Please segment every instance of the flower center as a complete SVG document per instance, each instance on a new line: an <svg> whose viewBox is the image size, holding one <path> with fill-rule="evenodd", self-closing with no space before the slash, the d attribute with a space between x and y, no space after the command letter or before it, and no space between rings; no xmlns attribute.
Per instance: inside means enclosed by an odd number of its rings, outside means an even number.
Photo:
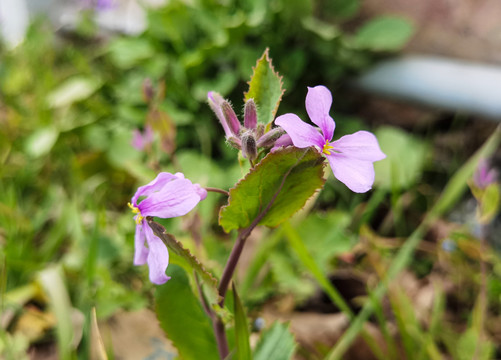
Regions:
<svg viewBox="0 0 501 360"><path fill-rule="evenodd" d="M331 155L330 149L331 150L335 148L331 145L330 145L328 140L327 139L323 147L322 152L323 153L327 155Z"/></svg>
<svg viewBox="0 0 501 360"><path fill-rule="evenodd" d="M137 216L135 220L138 225L140 224L144 217L142 216L140 211L139 208L133 205L129 202L128 205L131 209L134 214L137 214Z"/></svg>

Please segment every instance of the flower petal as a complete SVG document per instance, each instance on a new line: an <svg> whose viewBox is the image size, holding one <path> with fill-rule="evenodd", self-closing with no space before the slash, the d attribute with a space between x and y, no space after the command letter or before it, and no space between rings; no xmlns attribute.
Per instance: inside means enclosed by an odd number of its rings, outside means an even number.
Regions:
<svg viewBox="0 0 501 360"><path fill-rule="evenodd" d="M221 104L223 103L224 99L220 94L216 92L211 91L209 92L208 93L208 101L209 105L216 116L220 122L224 130L225 134L227 138L233 135L228 124L224 116L223 112L221 108Z"/></svg>
<svg viewBox="0 0 501 360"><path fill-rule="evenodd" d="M161 172L155 179L148 184L143 186L139 187L131 201L133 206L137 206L137 201L139 197L144 196L148 196L153 193L159 191L163 187L169 182L180 177L178 173L174 175L166 172Z"/></svg>
<svg viewBox="0 0 501 360"><path fill-rule="evenodd" d="M312 126L302 121L297 115L290 113L283 115L278 117L275 121L275 123L283 128L291 138L294 145L299 148L304 148L312 146L317 146L322 149L325 143L324 137Z"/></svg>
<svg viewBox="0 0 501 360"><path fill-rule="evenodd" d="M196 192L199 196L200 197L200 201L205 200L207 196L207 190L199 185L200 184L195 184L193 185L194 187Z"/></svg>
<svg viewBox="0 0 501 360"><path fill-rule="evenodd" d="M288 146L293 145L291 137L287 134L284 134L276 140L275 144L271 150L271 152L274 152L279 149L279 148Z"/></svg>
<svg viewBox="0 0 501 360"><path fill-rule="evenodd" d="M163 218L170 218L184 215L193 209L201 200L200 188L199 189L187 179L176 179L167 183L157 192L153 193L140 203L138 207L143 217L150 216L155 216Z"/></svg>
<svg viewBox="0 0 501 360"><path fill-rule="evenodd" d="M165 274L169 261L169 254L166 245L154 234L152 230L147 223L144 223L144 230L149 250L147 261L149 268L149 277L151 282L159 285L163 284L171 278Z"/></svg>
<svg viewBox="0 0 501 360"><path fill-rule="evenodd" d="M350 158L359 160L370 161L372 162L384 159L387 156L381 151L376 137L372 133L365 131L359 131L353 134L344 136L331 144L334 148L335 152L341 153Z"/></svg>
<svg viewBox="0 0 501 360"><path fill-rule="evenodd" d="M351 191L358 193L364 193L371 189L374 182L375 174L372 161L367 161L355 159L341 154L334 153L327 156L330 165L335 177L347 186Z"/></svg>
<svg viewBox="0 0 501 360"><path fill-rule="evenodd" d="M136 226L135 239L135 248L134 261L134 265L144 265L146 262L149 250L145 247L145 243L146 239L143 229L143 225L141 224L137 224Z"/></svg>
<svg viewBox="0 0 501 360"><path fill-rule="evenodd" d="M305 103L307 112L312 122L318 126L319 126L323 133L326 140L332 140L333 134L334 134L335 124L334 120L329 115L330 110L332 103L332 96L330 91L324 86L317 86L312 88L308 86L308 91Z"/></svg>

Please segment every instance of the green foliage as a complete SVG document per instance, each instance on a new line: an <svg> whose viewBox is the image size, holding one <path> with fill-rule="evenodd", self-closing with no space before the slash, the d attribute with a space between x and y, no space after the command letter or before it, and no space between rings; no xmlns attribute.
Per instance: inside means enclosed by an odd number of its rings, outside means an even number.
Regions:
<svg viewBox="0 0 501 360"><path fill-rule="evenodd" d="M250 348L249 339L249 326L247 320L247 316L244 308L235 288L233 288L234 304L235 328L235 334L236 350L235 354L237 360L252 360L252 353Z"/></svg>
<svg viewBox="0 0 501 360"><path fill-rule="evenodd" d="M389 284L399 273L405 269L412 260L416 248L426 232L437 218L443 215L458 199L462 193L466 190L468 179L472 176L473 172L477 167L480 159L489 158L501 142L501 128L498 127L494 133L490 136L479 150L474 154L470 158L461 168L456 171L445 187L440 197L429 211L421 223L408 238L397 254L394 258L387 271L384 278L378 285L372 294L375 300L379 301L387 291ZM372 302L367 302L339 341L329 353L327 359L331 360L340 359L363 328L364 324L373 312L374 308Z"/></svg>
<svg viewBox="0 0 501 360"><path fill-rule="evenodd" d="M296 346L294 338L290 332L287 325L276 322L263 333L254 351L253 358L255 360L265 360L269 359L284 360L288 360L292 358Z"/></svg>
<svg viewBox="0 0 501 360"><path fill-rule="evenodd" d="M301 238L295 230L288 223L284 224L285 232L291 247L299 258L303 266L308 269L318 283L328 295L332 301L339 309L348 314L351 314L351 311L337 290L335 289L319 267L315 259L309 253Z"/></svg>
<svg viewBox="0 0 501 360"><path fill-rule="evenodd" d="M45 155L49 153L53 147L56 142L59 135L59 131L52 126L46 126L48 127L41 128L34 132L26 139L25 146L25 151L29 156L33 157L37 157Z"/></svg>
<svg viewBox="0 0 501 360"><path fill-rule="evenodd" d="M102 85L100 81L91 77L79 76L68 79L47 95L47 103L50 108L58 108L68 106L76 102L84 100L90 97Z"/></svg>
<svg viewBox="0 0 501 360"><path fill-rule="evenodd" d="M258 121L269 125L274 119L283 94L285 91L282 87L282 77L275 71L269 58L269 49L266 49L262 57L258 60L256 65L253 69L253 74L249 83L249 90L245 94L245 100L254 99L258 110Z"/></svg>
<svg viewBox="0 0 501 360"><path fill-rule="evenodd" d="M494 350L493 346L487 341L481 340L479 335L478 330L471 328L465 331L460 337L455 349L456 359L461 360L468 360L474 358L481 360L487 360L493 358Z"/></svg>
<svg viewBox="0 0 501 360"><path fill-rule="evenodd" d="M64 360L72 359L72 342L75 336L71 320L72 318L72 311L71 304L60 268L54 268L56 267L43 270L39 275L39 279L40 285L44 288L49 300L50 305L54 312L57 319L57 335L58 341L59 357Z"/></svg>
<svg viewBox="0 0 501 360"><path fill-rule="evenodd" d="M277 226L303 207L305 203L323 184L323 159L317 151L311 148L307 149L300 149L289 147L269 154L253 169L235 187L231 189L228 204L220 210L220 224L226 232L236 229L242 229L248 227L267 207L271 205L265 216L259 220L259 224L273 227Z"/></svg>
<svg viewBox="0 0 501 360"><path fill-rule="evenodd" d="M155 295L155 304L157 316L162 328L178 350L179 354L182 359L219 359L217 347L209 317L205 314L197 298L191 289L188 277L184 270L177 265L171 264L166 272L172 279L163 285L157 287Z"/></svg>
<svg viewBox="0 0 501 360"><path fill-rule="evenodd" d="M151 44L151 43L143 39L131 38L119 38L110 43L108 48L110 59L117 68L126 70L138 65L155 55L155 49Z"/></svg>
<svg viewBox="0 0 501 360"><path fill-rule="evenodd" d="M382 150L387 156L387 158L374 164L376 175L376 184L388 190L395 189L407 189L418 182L421 178L426 161L430 154L429 147L422 141L408 134L404 131L393 127L381 127L375 133Z"/></svg>
<svg viewBox="0 0 501 360"><path fill-rule="evenodd" d="M414 32L414 26L407 20L399 17L391 16L385 16L371 20L362 26L356 33L354 41L357 46L376 51L394 51L402 48L410 39Z"/></svg>
<svg viewBox="0 0 501 360"><path fill-rule="evenodd" d="M322 157L310 150L300 159L302 150L283 150L268 156L253 170L234 161L235 152L224 145L219 124L206 105L207 90L215 90L230 98L238 109L244 91L258 102L260 122L271 123L286 86L289 91L280 111L303 112L305 87L322 83L332 89L380 56L374 52L400 50L413 33L413 25L396 17L373 18L349 35L343 30L359 23L358 19L345 27L344 22L355 17L361 1L266 0L189 1L175 0L149 12L147 30L139 36L90 37L91 32L56 34L48 25L38 22L29 30L26 42L14 50L0 52L0 260L2 312L17 321L25 307L53 308L58 325L44 334L43 344L57 341L60 358L90 358L87 345L92 342L86 322L82 341L76 349L70 336L76 331L69 320L73 310L87 316L94 306L101 322L118 312L148 307L153 287L147 280L148 267L132 267L134 222L125 205L137 187L153 179L158 171L180 171L199 184L227 189L244 178L231 192L229 203L220 213L224 230L247 228L272 199L285 177L285 182L270 211L259 223L273 227L291 217L321 185ZM446 263L453 277L472 279L457 286L465 294L478 292L478 262L485 257L471 236L463 236L455 254L413 253L424 233L422 226L400 246L399 239L370 238L357 230L372 225L376 230L395 216L394 207L386 214L389 188L397 202L405 204L410 192L419 194L424 203L432 203L438 193L424 168L443 177L443 169L427 161L431 154L427 141L392 128L381 128L376 134L388 159L375 163L378 191L357 197L332 186L329 201L310 204L294 221L275 231L267 229L255 233L256 252L238 287L242 300L229 298L226 304L234 313L218 308L228 322L235 320L235 345L240 358L250 358L248 326L243 304L257 312L264 300L289 295L298 305L320 287L337 307L349 312L328 277L341 266L354 271L367 272L367 262L388 270L390 280L407 265L427 261L442 272ZM180 351L181 358L218 359L210 318L203 312L192 275L194 269L211 304L218 302L214 277L187 251L188 247L218 276L234 239L220 231L215 220L225 195L210 194L193 213L169 223L177 238L161 235L171 250L170 282L156 289L157 308L163 327ZM397 328L392 360L398 358L399 339L403 339L410 359L493 357L494 342L486 341L477 315L469 316L470 303L463 303L466 312L456 314L460 330L446 322L444 298L426 327L416 318L411 298L404 296L394 299L391 317L379 311L380 329ZM493 152L500 142L497 132L486 146L453 177L434 208L402 205L401 220L406 221L406 213L435 220L459 202L479 158ZM287 326L278 323L263 333L252 357L258 359L290 359L296 343ZM139 151L131 147L132 131L154 120L168 122L175 132L173 152L166 152L157 137L151 148ZM30 342L10 324L0 330L0 358L21 359L40 344ZM343 352L375 308L382 308L386 282L372 293L376 306L365 306L337 345L336 355ZM490 316L499 305L499 280L490 275ZM491 219L499 193L488 189L482 202ZM396 260L392 266L378 262L377 241L390 246L383 251ZM146 78L151 80L155 100L146 102L143 87ZM495 274L499 273L498 255L489 248L487 257ZM426 182L429 193L415 190L415 185ZM342 255L353 256L354 263L342 263ZM38 274L42 274L42 288L37 286ZM393 244L402 250L393 256ZM337 120L339 130L347 122Z"/></svg>
<svg viewBox="0 0 501 360"><path fill-rule="evenodd" d="M500 189L498 183L494 183L490 184L484 189L480 189L474 184L470 180L470 188L478 203L477 213L478 221L482 224L488 224L494 219L497 214L499 210L500 204Z"/></svg>
<svg viewBox="0 0 501 360"><path fill-rule="evenodd" d="M148 217L148 223L157 237L158 237L165 243L169 250L171 252L175 254L180 258L177 262L190 272L194 271L205 284L207 291L210 295L211 304L217 304L220 300L217 291L217 281L210 272L207 271L198 259L187 250L183 246L175 237L167 233L163 227Z"/></svg>

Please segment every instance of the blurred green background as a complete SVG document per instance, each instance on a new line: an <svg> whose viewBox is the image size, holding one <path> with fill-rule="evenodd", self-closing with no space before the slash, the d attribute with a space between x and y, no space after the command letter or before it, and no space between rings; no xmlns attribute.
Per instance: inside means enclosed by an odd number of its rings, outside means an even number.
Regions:
<svg viewBox="0 0 501 360"><path fill-rule="evenodd" d="M413 22L393 15L368 18L361 16L359 0L189 1L174 0L146 11L146 29L135 36L105 31L96 23L97 14L111 10L89 5L80 10L72 28L56 29L43 14L33 19L23 43L13 49L0 46L0 280L1 314L0 357L13 360L57 353L63 358L90 358L91 350L92 307L103 322L121 312L151 307L153 285L148 282L147 267L132 267L134 223L126 204L139 186L151 181L159 171L180 171L200 185L229 189L244 173L234 150L225 144L223 130L205 102L208 91L215 90L231 100L236 110L243 108L243 95L257 59L268 48L276 71L282 75L286 92L278 113L294 112L306 119L304 104L307 86L325 85L333 92L336 138L360 129L374 130L389 159L376 165L377 178L374 192L363 195L352 194L330 175L324 189L285 230L262 230L255 236L238 277L242 299L255 317L271 303L293 311L339 312L319 291L315 277L286 239L298 235L319 268L341 291L356 312L398 248L419 224L453 173L486 138L495 125L489 124L466 148L443 134L471 134L472 120L467 115L441 114L434 120L402 127L376 121L359 110L366 98L349 87L350 80L380 60L396 54L407 44L414 32ZM501 307L501 269L497 252L482 249L468 224L474 222L474 208L457 213L459 224L453 225L448 216L428 234L406 274L414 282L410 290L398 285L389 302L381 303L373 322L386 355L370 352L362 358L432 358L487 359L499 348L501 331L496 323ZM217 276L232 246L232 235L224 234L217 225L218 210L225 200L212 195L187 217L165 220L166 228L195 252ZM484 317L481 329L472 316L481 277L480 260L488 262L488 309L492 322ZM156 134L153 143L141 150L131 146L134 129L142 130L150 125ZM321 359L333 344L302 345L298 358ZM434 287L432 299L424 310L412 303L425 285ZM462 191L455 201L459 208L468 198ZM119 349L105 341L110 358ZM65 339L67 330L78 339L70 345ZM445 239L453 244L452 250L442 245ZM485 341L478 351L479 338Z"/></svg>

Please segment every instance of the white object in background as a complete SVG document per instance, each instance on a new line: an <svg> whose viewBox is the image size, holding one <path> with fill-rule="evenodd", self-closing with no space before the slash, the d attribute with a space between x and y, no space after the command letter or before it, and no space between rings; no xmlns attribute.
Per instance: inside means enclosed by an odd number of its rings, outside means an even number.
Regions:
<svg viewBox="0 0 501 360"><path fill-rule="evenodd" d="M0 37L2 37L9 48L13 48L23 41L28 27L33 16L37 16L43 14L49 18L57 29L62 28L73 29L79 20L81 11L84 9L83 0L0 0ZM120 32L133 35L138 34L144 31L147 25L147 19L146 12L143 6L153 8L163 6L167 0L114 0L112 8L100 10L96 9L95 15L97 24L103 30Z"/></svg>
<svg viewBox="0 0 501 360"><path fill-rule="evenodd" d="M101 28L112 31L116 31L132 35L136 35L142 33L146 28L147 24L146 11L136 0L122 0L116 2L116 6L104 11L96 11L96 22Z"/></svg>
<svg viewBox="0 0 501 360"><path fill-rule="evenodd" d="M23 41L29 22L29 15L27 5L25 0L0 0L0 34L8 47L13 48Z"/></svg>
<svg viewBox="0 0 501 360"><path fill-rule="evenodd" d="M382 62L357 79L356 84L361 88L370 92L384 95L394 98L413 101L427 105L454 111L461 111L476 114L501 121L501 67L438 57L420 56L410 56Z"/></svg>

